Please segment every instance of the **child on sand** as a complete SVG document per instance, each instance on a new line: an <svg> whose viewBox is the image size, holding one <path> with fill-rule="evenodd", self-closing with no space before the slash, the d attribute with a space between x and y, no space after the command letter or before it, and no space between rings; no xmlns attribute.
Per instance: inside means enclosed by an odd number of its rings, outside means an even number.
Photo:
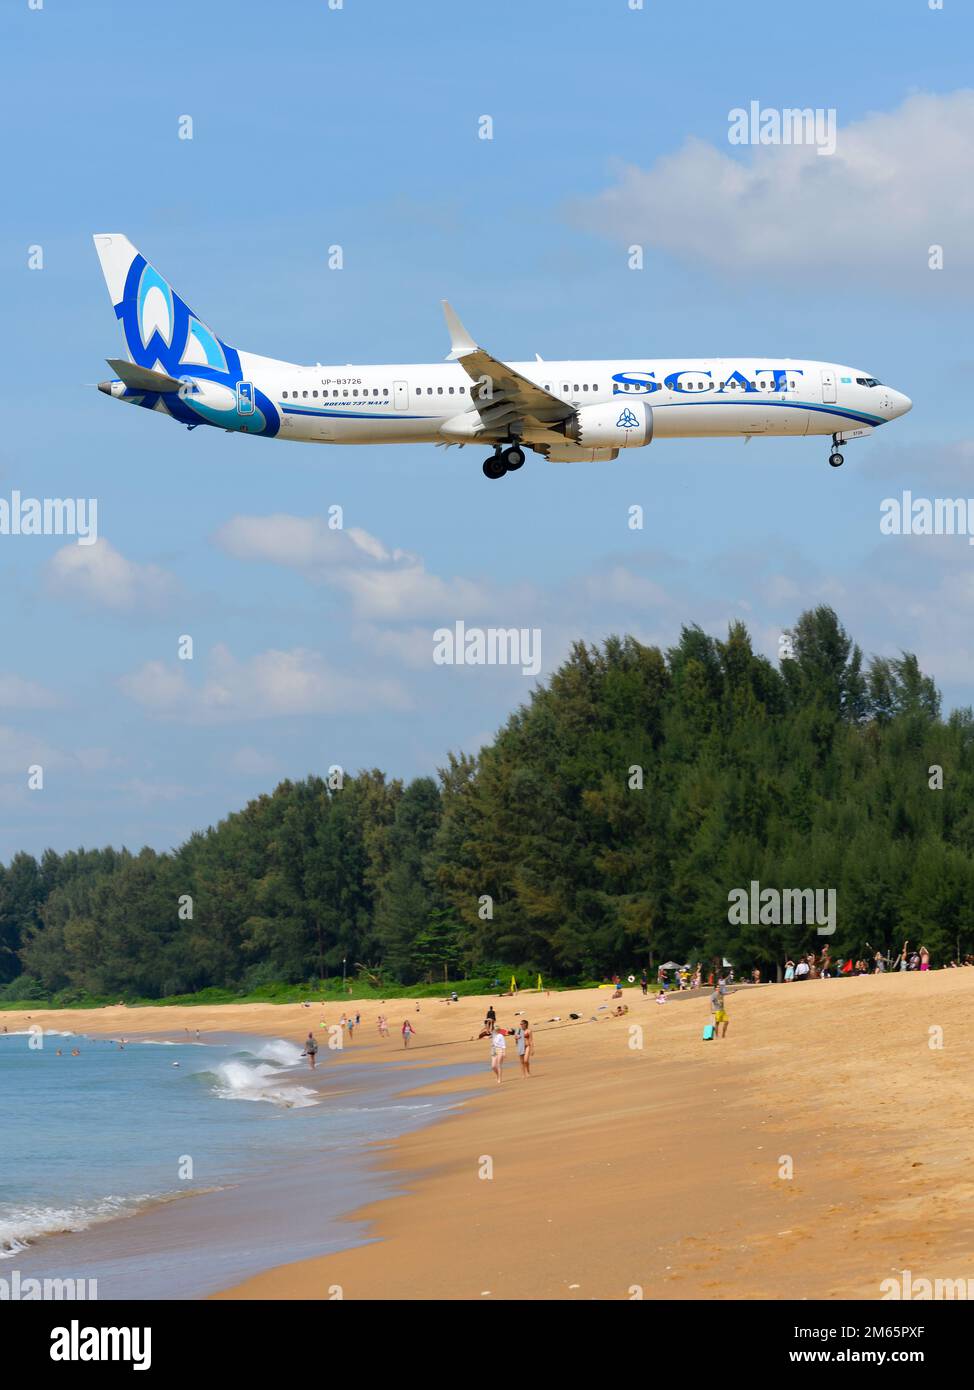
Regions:
<svg viewBox="0 0 974 1390"><path fill-rule="evenodd" d="M408 1019L403 1022L402 1029L403 1047L408 1048L411 1036L417 1031Z"/></svg>

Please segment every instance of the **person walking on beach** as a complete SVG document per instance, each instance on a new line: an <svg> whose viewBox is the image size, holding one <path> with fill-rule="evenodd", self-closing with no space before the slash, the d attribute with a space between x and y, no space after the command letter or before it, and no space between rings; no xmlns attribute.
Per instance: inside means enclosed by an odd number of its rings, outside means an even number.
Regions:
<svg viewBox="0 0 974 1390"><path fill-rule="evenodd" d="M517 1052L520 1060L522 1077L530 1077L530 1063L533 1050L533 1036L529 1023L526 1019L522 1019L516 1035Z"/></svg>
<svg viewBox="0 0 974 1390"><path fill-rule="evenodd" d="M491 1036L491 1068L495 1073L497 1084L501 1084L503 1063L506 1053L506 1037L500 1029L496 1029Z"/></svg>
<svg viewBox="0 0 974 1390"><path fill-rule="evenodd" d="M403 1044L404 1048L408 1048L411 1036L417 1031L408 1019L403 1022L402 1031Z"/></svg>
<svg viewBox="0 0 974 1390"><path fill-rule="evenodd" d="M641 994L646 998L648 990L648 981L646 969L643 969L640 979Z"/></svg>
<svg viewBox="0 0 974 1390"><path fill-rule="evenodd" d="M723 989L723 979L715 987L710 997L710 1005L714 1030L714 1038L726 1037L728 1018L725 1007L725 995ZM723 1034L721 1034L721 1024L723 1028Z"/></svg>
<svg viewBox="0 0 974 1390"><path fill-rule="evenodd" d="M318 1048L317 1042L313 1035L313 1033L309 1032L305 1045L304 1055L308 1056L310 1069L314 1069L316 1065L316 1056Z"/></svg>
<svg viewBox="0 0 974 1390"><path fill-rule="evenodd" d="M352 1041L353 1031L357 1020L349 1016L347 1021L347 1025L349 1041Z"/></svg>

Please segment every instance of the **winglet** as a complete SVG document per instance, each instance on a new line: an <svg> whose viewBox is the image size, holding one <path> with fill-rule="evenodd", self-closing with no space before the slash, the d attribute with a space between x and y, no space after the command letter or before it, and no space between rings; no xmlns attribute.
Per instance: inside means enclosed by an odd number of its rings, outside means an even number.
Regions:
<svg viewBox="0 0 974 1390"><path fill-rule="evenodd" d="M470 336L449 303L444 299L442 303L448 330L451 340L451 352L448 359L456 359L469 354L478 350L478 346Z"/></svg>

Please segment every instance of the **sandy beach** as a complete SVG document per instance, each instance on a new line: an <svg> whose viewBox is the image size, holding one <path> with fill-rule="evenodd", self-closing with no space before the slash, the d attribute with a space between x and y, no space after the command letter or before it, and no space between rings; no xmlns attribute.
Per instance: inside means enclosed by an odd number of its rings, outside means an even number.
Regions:
<svg viewBox="0 0 974 1390"><path fill-rule="evenodd" d="M375 1243L269 1270L218 1297L388 1299L880 1298L889 1277L974 1277L974 1239L965 1213L974 1185L967 1164L974 1091L967 1023L974 992L974 971L958 970L747 988L730 995L728 1038L702 1042L708 998L643 999L637 987L625 989L626 1018L609 1017L609 989L490 999L504 1027L522 1010L537 1032L532 1076L524 1080L512 1046L499 1087L488 1069L488 1043L476 1038L488 999L400 1001L305 1007L264 1005L5 1013L0 1020L11 1032L31 1024L117 1036L227 1030L302 1040L310 1028L359 1007L364 1021L338 1065L381 1061L394 1068L405 1060L398 1029L407 1016L416 1028L408 1063L483 1062L479 1079L447 1084L474 1096L447 1118L375 1151L377 1165L394 1173L402 1195L356 1211ZM375 1018L389 1016L392 1037L379 1040Z"/></svg>

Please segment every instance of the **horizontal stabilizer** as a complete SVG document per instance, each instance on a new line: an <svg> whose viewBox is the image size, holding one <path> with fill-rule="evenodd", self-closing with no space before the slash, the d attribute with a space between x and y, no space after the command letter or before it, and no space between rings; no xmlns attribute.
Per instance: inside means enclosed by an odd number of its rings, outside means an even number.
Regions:
<svg viewBox="0 0 974 1390"><path fill-rule="evenodd" d="M184 383L166 374L140 366L129 361L108 359L108 364L115 374L128 388L139 391L164 393L178 391Z"/></svg>

